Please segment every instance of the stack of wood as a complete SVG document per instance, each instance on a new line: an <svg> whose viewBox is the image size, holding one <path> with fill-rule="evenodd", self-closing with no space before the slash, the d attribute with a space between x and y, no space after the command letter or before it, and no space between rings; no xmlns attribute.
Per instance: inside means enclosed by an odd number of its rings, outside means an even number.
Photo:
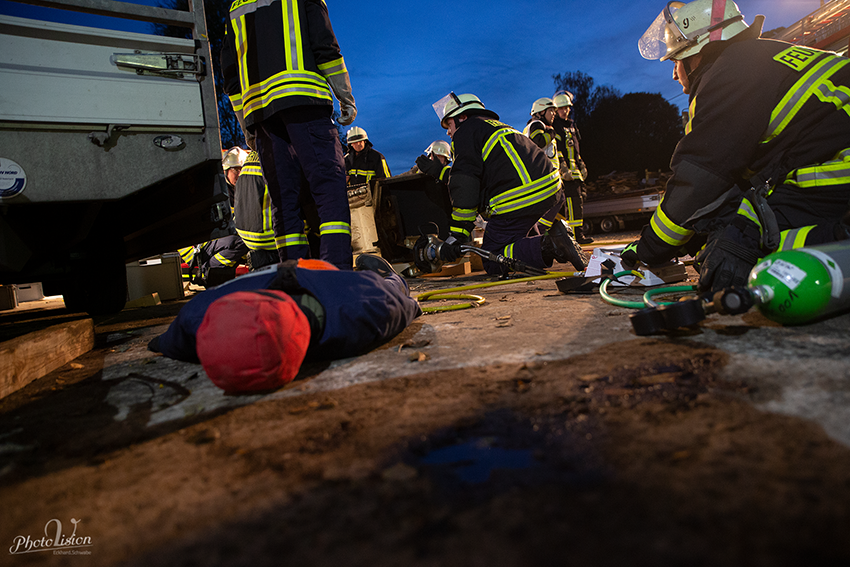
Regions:
<svg viewBox="0 0 850 567"><path fill-rule="evenodd" d="M598 177L595 181L589 181L585 183L588 200L627 193L664 191L667 181L673 174L669 171L647 171L641 172L620 172L614 171L606 175Z"/></svg>

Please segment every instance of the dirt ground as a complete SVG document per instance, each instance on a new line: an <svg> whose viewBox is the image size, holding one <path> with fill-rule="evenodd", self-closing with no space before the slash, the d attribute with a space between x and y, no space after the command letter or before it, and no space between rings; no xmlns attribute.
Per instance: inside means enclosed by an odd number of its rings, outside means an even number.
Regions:
<svg viewBox="0 0 850 567"><path fill-rule="evenodd" d="M190 409L185 406L207 381L199 365L174 366L144 350L146 342L165 328L182 302L97 322L97 349L0 402L0 541L11 548L2 565L161 565L166 566L357 565L371 566L626 565L821 566L850 564L850 449L814 421L764 410L759 404L778 397L769 361L782 362L782 353L764 355L765 376L749 370L736 336L748 335L787 352L802 340L811 356L792 353L806 367L847 367L849 314L813 328L785 330L754 313L732 321L706 321L699 331L675 337L639 338L629 331L623 310L606 306L595 296L564 296L551 285L487 293L489 308L422 317L389 343L356 361L305 367L297 380L275 395ZM54 532L59 519L63 534L89 537L88 555L56 555L49 550L13 555L18 535L36 540ZM370 361L369 378L341 386L317 387L336 372L349 375ZM119 382L125 394L146 391L140 402L122 406L114 401ZM529 347L520 358L502 356L512 343ZM179 419L154 419L168 408L181 408ZM448 364L461 351L472 364ZM449 280L412 287L458 285ZM504 336L489 346L482 337ZM166 370L185 372L171 380ZM570 329L585 329L581 340Z"/></svg>

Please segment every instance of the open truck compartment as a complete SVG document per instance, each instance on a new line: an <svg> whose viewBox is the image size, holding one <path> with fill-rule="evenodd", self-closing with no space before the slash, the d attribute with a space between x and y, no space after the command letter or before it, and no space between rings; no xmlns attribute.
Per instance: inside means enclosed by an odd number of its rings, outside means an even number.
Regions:
<svg viewBox="0 0 850 567"><path fill-rule="evenodd" d="M69 308L101 313L120 310L126 297L125 263L227 234L230 230L226 186L220 172L221 142L203 3L195 3L194 11L179 11L111 1L63 0L36 4L190 28L195 39L181 39L0 15L0 234L0 283L43 282L46 294L63 294Z"/></svg>

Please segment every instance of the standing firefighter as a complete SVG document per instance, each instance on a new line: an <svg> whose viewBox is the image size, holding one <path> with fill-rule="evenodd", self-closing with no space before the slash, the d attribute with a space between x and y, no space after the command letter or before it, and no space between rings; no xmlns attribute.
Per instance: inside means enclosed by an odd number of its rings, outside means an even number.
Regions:
<svg viewBox="0 0 850 567"><path fill-rule="evenodd" d="M561 172L564 192L566 199L565 209L568 225L574 229L577 241L582 244L592 244L593 239L585 235L582 228L583 222L584 181L587 177L587 169L580 155L580 135L574 121L570 116L573 103L573 96L569 93L559 93L552 98L557 114L554 120L554 126L556 134L557 146L561 159Z"/></svg>
<svg viewBox="0 0 850 567"><path fill-rule="evenodd" d="M835 54L773 40L760 39L762 17L750 28L732 0L698 0L688 3L670 1L639 42L639 50L646 59L674 60L673 76L690 96L690 121L671 161L673 176L668 182L666 195L638 242L628 245L622 256L628 262L660 263L673 257L697 234L707 236L707 244L698 256L701 288L708 291L743 284L756 261L769 252L848 238L848 228L840 222L850 203L850 61Z"/></svg>
<svg viewBox="0 0 850 567"><path fill-rule="evenodd" d="M242 112L245 127L256 135L256 145L274 208L280 212L275 219L274 230L281 259L307 258L309 250L298 203L302 170L317 205L320 220L320 257L341 269L349 270L352 266L351 232L342 149L332 117L334 94L340 103L340 124L348 125L355 119L356 109L348 73L329 19L324 0L284 0L272 2L237 0L231 5L221 57L226 90L235 109Z"/></svg>
<svg viewBox="0 0 850 567"><path fill-rule="evenodd" d="M252 151L247 157L239 177L235 185L235 201L234 224L238 235L249 249L248 256L248 264L252 271L279 261L273 225L273 209L267 184L265 182L258 154Z"/></svg>
<svg viewBox="0 0 850 567"><path fill-rule="evenodd" d="M538 234L535 226L540 218L558 204L557 196L560 190L560 176L545 153L520 132L498 121L499 116L486 108L474 94L457 95L453 92L433 105L438 117L452 139L455 153L449 184L453 210L450 227L449 249L453 252L445 260L452 261L460 255L460 245L470 240L472 227L478 213L488 220L482 247L491 252L519 260L532 267L541 268L552 266L553 261L572 263L578 271L584 269L585 259L567 226L562 221L556 222L544 235ZM502 269L497 263L484 260L484 266L489 274L502 275Z"/></svg>
<svg viewBox="0 0 850 567"><path fill-rule="evenodd" d="M355 126L348 131L346 140L349 150L345 157L346 178L348 185L368 184L374 179L389 178L391 175L384 156L374 148L365 130Z"/></svg>
<svg viewBox="0 0 850 567"><path fill-rule="evenodd" d="M552 99L544 97L536 100L532 105L529 119L522 133L527 136L539 147L545 152L556 171L561 171L561 158L558 153L555 130L552 126L556 113ZM557 203L538 220L542 232L551 228L557 215L565 204L563 190L559 190L557 194Z"/></svg>

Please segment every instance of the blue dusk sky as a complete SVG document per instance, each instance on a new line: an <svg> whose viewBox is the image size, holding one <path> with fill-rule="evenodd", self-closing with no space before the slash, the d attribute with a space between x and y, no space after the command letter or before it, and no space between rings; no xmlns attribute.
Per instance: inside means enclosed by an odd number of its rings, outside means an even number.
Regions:
<svg viewBox="0 0 850 567"><path fill-rule="evenodd" d="M637 41L665 5L663 0L616 0L597 2L570 0L470 0L449 4L442 2L355 1L327 0L330 16L350 73L359 114L353 125L364 127L376 149L385 155L393 175L407 171L432 140L448 139L430 105L450 91L475 94L506 123L520 129L525 125L533 100L554 94L553 74L581 71L591 76L597 85L607 85L622 92L656 92L681 109L687 107L687 98L672 78L672 63L643 60L637 50ZM821 0L738 0L738 4L748 24L757 13L766 16L764 30L790 25L819 8ZM0 14L21 15L32 8L6 0L0 0ZM139 31L140 24L127 20L124 28ZM56 10L39 9L39 14L64 13ZM158 0L140 0L136 3L158 5ZM88 16L72 15L76 23ZM42 19L58 19L53 14Z"/></svg>

